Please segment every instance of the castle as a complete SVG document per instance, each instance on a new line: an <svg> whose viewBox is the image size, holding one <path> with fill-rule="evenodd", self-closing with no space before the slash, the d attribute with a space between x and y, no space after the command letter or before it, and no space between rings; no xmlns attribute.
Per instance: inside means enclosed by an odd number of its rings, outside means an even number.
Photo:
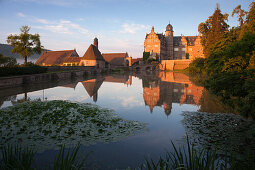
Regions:
<svg viewBox="0 0 255 170"><path fill-rule="evenodd" d="M161 33L155 33L154 28L153 26L149 34L147 34L144 42L144 51L146 52L150 52L152 57L153 56L158 56L160 60L180 60L187 59L192 60L199 57L204 57L203 50L203 48L200 42L201 40L201 36L173 36L173 28L171 24L167 24L165 34Z"/></svg>

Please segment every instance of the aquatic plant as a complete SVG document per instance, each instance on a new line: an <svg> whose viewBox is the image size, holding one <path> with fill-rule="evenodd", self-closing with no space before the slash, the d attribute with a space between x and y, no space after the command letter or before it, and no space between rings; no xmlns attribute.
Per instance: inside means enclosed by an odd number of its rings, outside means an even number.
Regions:
<svg viewBox="0 0 255 170"><path fill-rule="evenodd" d="M193 145L191 145L188 137L187 135L187 150L184 146L177 148L171 140L171 142L174 152L171 152L167 151L165 157L160 157L156 162L152 159L146 159L144 164L141 165L139 169L154 170L160 169L169 170L177 170L175 169L184 170L211 170L219 168L221 165L220 161L217 156L215 151L205 150L204 149L200 150L196 149Z"/></svg>
<svg viewBox="0 0 255 170"><path fill-rule="evenodd" d="M1 159L2 157L0 168L4 170L11 170L15 169L24 170L29 170L33 169L32 166L32 164L34 160L34 151L28 148L27 148L23 150L17 145L13 146L9 145L5 146L1 149Z"/></svg>
<svg viewBox="0 0 255 170"><path fill-rule="evenodd" d="M74 103L67 101L49 101L45 102L38 101L34 102L25 102L9 107L0 110L0 147L7 143L12 144L19 144L23 148L30 147L37 152L42 152L47 149L57 149L57 146L64 145L68 148L72 148L74 143L82 142L80 143L85 146L101 142L117 141L145 129L145 124L136 121L126 120L119 117L117 115L114 111L101 108L95 105L90 104Z"/></svg>
<svg viewBox="0 0 255 170"><path fill-rule="evenodd" d="M70 151L69 149L67 153L65 153L65 147L66 146L62 145L59 151L57 156L55 158L52 170L67 170L80 169L85 168L84 166L85 160L88 155L86 155L83 159L79 161L77 157L77 154L80 147L80 144L77 144L74 149Z"/></svg>

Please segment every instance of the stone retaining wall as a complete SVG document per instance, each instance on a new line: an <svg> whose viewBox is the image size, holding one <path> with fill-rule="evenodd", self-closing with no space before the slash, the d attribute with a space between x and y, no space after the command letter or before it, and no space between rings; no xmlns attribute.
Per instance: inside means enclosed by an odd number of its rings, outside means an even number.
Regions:
<svg viewBox="0 0 255 170"><path fill-rule="evenodd" d="M189 67L189 65L191 62L191 60L162 60L161 63L160 68L159 66L160 70L182 70L188 67Z"/></svg>
<svg viewBox="0 0 255 170"><path fill-rule="evenodd" d="M0 88L14 87L17 86L29 84L33 84L47 82L58 81L68 79L74 79L78 77L86 76L90 75L94 75L103 71L105 70L85 69L87 70L79 71L70 71L66 72L48 73L37 74L27 75L17 76L5 77L1 77L0 80Z"/></svg>

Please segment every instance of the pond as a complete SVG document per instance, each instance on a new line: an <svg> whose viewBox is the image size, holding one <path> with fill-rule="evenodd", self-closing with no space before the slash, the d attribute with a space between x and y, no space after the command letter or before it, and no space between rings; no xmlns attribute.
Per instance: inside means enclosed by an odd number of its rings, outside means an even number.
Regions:
<svg viewBox="0 0 255 170"><path fill-rule="evenodd" d="M65 100L73 102L94 104L102 108L111 109L115 111L116 115L122 119L133 121L137 121L143 124L145 128L121 137L108 140L99 140L95 138L91 141L87 143L82 142L83 138L79 138L65 139L73 146L81 141L81 145L79 153L81 157L88 154L86 165L89 169L123 169L128 167L132 169L138 167L147 158L157 159L165 154L166 150L171 151L171 141L177 146L184 145L186 140L186 133L190 136L193 143L202 148L215 148L222 151L237 152L242 149L249 149L248 145L253 145L249 130L253 124L251 121L229 113L231 109L222 104L217 98L207 92L204 88L193 83L187 75L181 73L165 72L158 73L138 74L119 74L101 75L88 80L66 81L57 84L52 83L37 85L29 87L23 87L4 89L0 90L0 104L2 109L14 105L28 101L42 101ZM58 143L54 138L43 143L43 139L31 140L28 145L35 146L38 144L36 158L37 165L42 169L49 166L49 162L51 162L57 154ZM27 143L20 136L17 143ZM2 132L0 144L4 143ZM214 143L218 143L217 147ZM14 135L13 138L18 137Z"/></svg>

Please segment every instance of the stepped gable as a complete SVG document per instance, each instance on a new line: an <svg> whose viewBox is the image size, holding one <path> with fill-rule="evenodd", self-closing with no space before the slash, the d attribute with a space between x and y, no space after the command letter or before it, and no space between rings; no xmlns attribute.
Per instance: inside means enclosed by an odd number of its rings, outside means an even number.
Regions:
<svg viewBox="0 0 255 170"><path fill-rule="evenodd" d="M65 58L70 57L79 57L76 51L74 50L64 50L62 51L49 51L43 52L43 53L40 57L36 62L36 64L41 65L57 65L62 64Z"/></svg>
<svg viewBox="0 0 255 170"><path fill-rule="evenodd" d="M105 61L101 53L96 46L91 44L85 53L82 58L84 60L98 60Z"/></svg>
<svg viewBox="0 0 255 170"><path fill-rule="evenodd" d="M127 53L103 53L102 55L105 61L111 64L112 65L122 66L125 62L125 58L129 56L128 55Z"/></svg>

